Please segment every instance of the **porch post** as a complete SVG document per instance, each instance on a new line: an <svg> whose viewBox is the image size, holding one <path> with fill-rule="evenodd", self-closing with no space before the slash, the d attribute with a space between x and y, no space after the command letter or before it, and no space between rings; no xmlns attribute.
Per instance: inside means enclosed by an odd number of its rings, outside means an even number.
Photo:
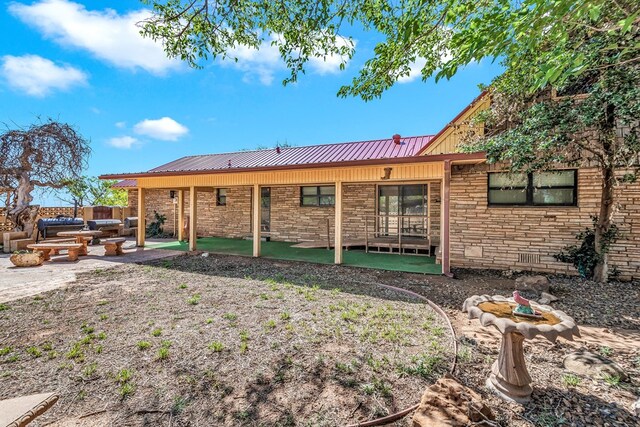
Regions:
<svg viewBox="0 0 640 427"><path fill-rule="evenodd" d="M178 208L177 206L178 211L177 220L178 224L177 237L179 242L184 240L184 190L179 190L178 193Z"/></svg>
<svg viewBox="0 0 640 427"><path fill-rule="evenodd" d="M137 236L137 247L144 247L146 235L146 227L145 212L146 214L145 198L146 190L139 186L137 190L138 200L137 215L138 219Z"/></svg>
<svg viewBox="0 0 640 427"><path fill-rule="evenodd" d="M451 160L445 160L443 166L442 194L441 207L441 216L442 220L441 227L441 241L442 263L442 273L446 276L451 277L452 275L450 269L450 191L451 169Z"/></svg>
<svg viewBox="0 0 640 427"><path fill-rule="evenodd" d="M334 233L335 231L334 244L335 264L342 264L343 260L342 251L342 181L335 181L335 210Z"/></svg>
<svg viewBox="0 0 640 427"><path fill-rule="evenodd" d="M189 191L190 200L189 211L190 215L189 222L189 251L193 251L197 250L197 242L196 244L197 236L197 188L192 186Z"/></svg>
<svg viewBox="0 0 640 427"><path fill-rule="evenodd" d="M261 252L261 190L260 185L254 183L253 190L253 195L252 199L253 209L253 222L252 226L253 244L253 257L259 257Z"/></svg>

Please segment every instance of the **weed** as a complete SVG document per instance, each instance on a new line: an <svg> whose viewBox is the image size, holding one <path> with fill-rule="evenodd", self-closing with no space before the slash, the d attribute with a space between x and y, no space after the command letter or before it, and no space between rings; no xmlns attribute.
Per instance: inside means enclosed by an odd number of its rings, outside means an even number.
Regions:
<svg viewBox="0 0 640 427"><path fill-rule="evenodd" d="M373 377L372 379L372 383L366 384L362 386L363 392L368 395L379 394L385 397L389 397L392 395L390 386L385 383L384 380Z"/></svg>
<svg viewBox="0 0 640 427"><path fill-rule="evenodd" d="M268 300L269 298L269 296L265 293L261 293L260 296L261 299L264 300Z"/></svg>
<svg viewBox="0 0 640 427"><path fill-rule="evenodd" d="M347 374L353 374L355 371L354 367L352 364L346 363L336 362L335 365L336 370L342 373Z"/></svg>
<svg viewBox="0 0 640 427"><path fill-rule="evenodd" d="M6 361L8 363L12 363L17 361L21 359L20 358L17 354L15 355L13 355L7 358Z"/></svg>
<svg viewBox="0 0 640 427"><path fill-rule="evenodd" d="M619 386L621 379L621 377L617 375L602 374L602 378L605 382L605 383L611 387L615 387Z"/></svg>
<svg viewBox="0 0 640 427"><path fill-rule="evenodd" d="M99 340L103 340L106 339L107 336L105 332L102 332L98 333L97 337Z"/></svg>
<svg viewBox="0 0 640 427"><path fill-rule="evenodd" d="M82 348L82 344L79 342L77 342L73 344L73 345L70 349L66 354L67 359L73 359L77 361L81 361L84 360L84 353Z"/></svg>
<svg viewBox="0 0 640 427"><path fill-rule="evenodd" d="M201 299L201 295L199 294L194 294L194 295L187 299L187 303L191 305L198 305Z"/></svg>
<svg viewBox="0 0 640 427"><path fill-rule="evenodd" d="M35 346L31 346L26 349L26 352L32 356L34 358L38 358L42 356L42 352L39 348Z"/></svg>
<svg viewBox="0 0 640 427"><path fill-rule="evenodd" d="M607 346L602 346L599 348L599 352L602 356L607 357L609 357L614 354L612 353L614 352L612 348Z"/></svg>
<svg viewBox="0 0 640 427"><path fill-rule="evenodd" d="M181 284L180 284L178 288L181 289L186 289L188 288L187 284L183 283Z"/></svg>
<svg viewBox="0 0 640 427"><path fill-rule="evenodd" d="M109 301L105 300L100 300L102 301L98 301L97 304L99 306L103 306L109 303Z"/></svg>
<svg viewBox="0 0 640 427"><path fill-rule="evenodd" d="M237 320L238 317L237 314L231 313L225 313L223 316L224 319L230 321L234 322L233 321Z"/></svg>
<svg viewBox="0 0 640 427"><path fill-rule="evenodd" d="M0 311L5 311L10 309L10 306L6 304L2 303L0 303Z"/></svg>
<svg viewBox="0 0 640 427"><path fill-rule="evenodd" d="M167 349L171 347L172 346L172 342L168 340L162 340L161 343L161 347L167 348Z"/></svg>
<svg viewBox="0 0 640 427"><path fill-rule="evenodd" d="M215 352L219 352L223 351L224 347L222 343L218 341L212 341L208 346L209 349Z"/></svg>
<svg viewBox="0 0 640 427"><path fill-rule="evenodd" d="M241 330L239 333L240 338L241 342L248 342L249 340L249 334L247 330Z"/></svg>
<svg viewBox="0 0 640 427"><path fill-rule="evenodd" d="M125 398L130 395L135 391L135 385L132 384L128 382L123 384L122 384L119 389L119 393L122 398Z"/></svg>
<svg viewBox="0 0 640 427"><path fill-rule="evenodd" d="M151 335L155 337L160 337L158 336L162 335L162 329L160 328L155 328L151 333Z"/></svg>
<svg viewBox="0 0 640 427"><path fill-rule="evenodd" d="M170 354L169 353L169 349L166 347L161 347L158 351L157 356L157 360L164 360L168 358Z"/></svg>
<svg viewBox="0 0 640 427"><path fill-rule="evenodd" d="M291 319L291 314L287 311L281 312L280 319L286 321Z"/></svg>
<svg viewBox="0 0 640 427"><path fill-rule="evenodd" d="M269 320L264 323L265 330L266 329L272 329L276 328L276 321L272 319Z"/></svg>
<svg viewBox="0 0 640 427"><path fill-rule="evenodd" d="M69 370L73 370L73 364L71 363L62 363L58 366L58 370L66 369Z"/></svg>
<svg viewBox="0 0 640 427"><path fill-rule="evenodd" d="M116 382L120 383L121 384L128 382L133 376L133 371L129 369L125 368L123 368L117 373L115 378Z"/></svg>
<svg viewBox="0 0 640 427"><path fill-rule="evenodd" d="M105 314L101 314L99 317L100 322L101 321L105 321L109 319L109 316Z"/></svg>
<svg viewBox="0 0 640 427"><path fill-rule="evenodd" d="M147 341L140 341L136 343L139 350L143 350L148 349L151 345L152 344Z"/></svg>
<svg viewBox="0 0 640 427"><path fill-rule="evenodd" d="M472 359L472 353L471 348L470 348L466 346L461 346L460 350L458 352L458 360L463 363L467 363L471 361Z"/></svg>
<svg viewBox="0 0 640 427"><path fill-rule="evenodd" d="M94 347L94 352L97 354L101 354L103 350L103 346L101 345L99 345Z"/></svg>
<svg viewBox="0 0 640 427"><path fill-rule="evenodd" d="M205 321L206 324L211 324L213 323L213 319L211 318L207 318Z"/></svg>
<svg viewBox="0 0 640 427"><path fill-rule="evenodd" d="M0 356L3 356L8 354L12 352L13 350L13 348L9 346L5 347L0 348Z"/></svg>
<svg viewBox="0 0 640 427"><path fill-rule="evenodd" d="M82 332L88 335L92 334L93 333L95 329L85 323L81 327Z"/></svg>
<svg viewBox="0 0 640 427"><path fill-rule="evenodd" d="M578 386L581 382L581 378L574 374L570 373L562 375L562 381L565 386L570 387L574 387Z"/></svg>
<svg viewBox="0 0 640 427"><path fill-rule="evenodd" d="M429 354L420 354L412 358L413 366L400 366L399 370L403 373L424 378L429 379L433 374L442 364L443 360L441 356Z"/></svg>
<svg viewBox="0 0 640 427"><path fill-rule="evenodd" d="M186 407L188 403L188 398L182 397L183 396L179 396L174 399L174 403L172 407L171 412L174 416L182 412Z"/></svg>
<svg viewBox="0 0 640 427"><path fill-rule="evenodd" d="M49 351L47 354L48 359L52 360L58 357L58 353L59 352L51 350L53 351Z"/></svg>
<svg viewBox="0 0 640 427"><path fill-rule="evenodd" d="M240 345L240 353L244 354L245 353L248 351L248 343L243 341Z"/></svg>
<svg viewBox="0 0 640 427"><path fill-rule="evenodd" d="M53 350L53 347L51 343L47 342L42 345L42 350L45 351L49 351Z"/></svg>
<svg viewBox="0 0 640 427"><path fill-rule="evenodd" d="M84 367L82 371L83 375L88 378L89 377L96 373L97 369L97 363L95 362L92 363Z"/></svg>

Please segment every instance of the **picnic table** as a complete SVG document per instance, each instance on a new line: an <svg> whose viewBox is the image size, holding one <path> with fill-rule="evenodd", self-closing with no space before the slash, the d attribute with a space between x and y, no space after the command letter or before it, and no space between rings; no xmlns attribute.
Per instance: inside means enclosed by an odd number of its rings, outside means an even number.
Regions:
<svg viewBox="0 0 640 427"><path fill-rule="evenodd" d="M57 234L58 236L67 237L73 237L76 239L76 243L82 244L82 247L80 251L79 255L88 255L87 245L87 241L86 237L90 237L94 238L102 235L102 232L98 230L79 230L77 231L64 231Z"/></svg>

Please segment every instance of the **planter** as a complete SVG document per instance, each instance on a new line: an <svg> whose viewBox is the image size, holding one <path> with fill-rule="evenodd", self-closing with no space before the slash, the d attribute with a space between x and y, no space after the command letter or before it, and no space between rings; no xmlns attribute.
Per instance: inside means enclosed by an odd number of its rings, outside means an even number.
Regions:
<svg viewBox="0 0 640 427"><path fill-rule="evenodd" d="M25 253L20 253L14 254L10 256L10 260L15 266L20 267L27 267L38 266L42 264L44 260L44 253L37 251L39 252Z"/></svg>

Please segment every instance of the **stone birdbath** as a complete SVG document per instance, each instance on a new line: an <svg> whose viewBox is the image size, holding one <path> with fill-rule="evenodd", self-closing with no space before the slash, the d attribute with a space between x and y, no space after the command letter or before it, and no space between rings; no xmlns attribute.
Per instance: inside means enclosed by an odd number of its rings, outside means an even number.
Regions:
<svg viewBox="0 0 640 427"><path fill-rule="evenodd" d="M492 366L491 373L485 384L505 400L525 403L529 401L532 391L532 380L527 369L524 354L523 343L525 339L532 339L539 335L554 343L559 336L572 341L574 336L579 337L579 330L573 319L561 311L531 301L531 307L537 314L536 318L518 316L513 313L517 306L513 299L500 296L477 295L469 298L464 302L463 311L467 312L470 319L477 318L484 327L493 326L501 332L502 340L498 359Z"/></svg>

